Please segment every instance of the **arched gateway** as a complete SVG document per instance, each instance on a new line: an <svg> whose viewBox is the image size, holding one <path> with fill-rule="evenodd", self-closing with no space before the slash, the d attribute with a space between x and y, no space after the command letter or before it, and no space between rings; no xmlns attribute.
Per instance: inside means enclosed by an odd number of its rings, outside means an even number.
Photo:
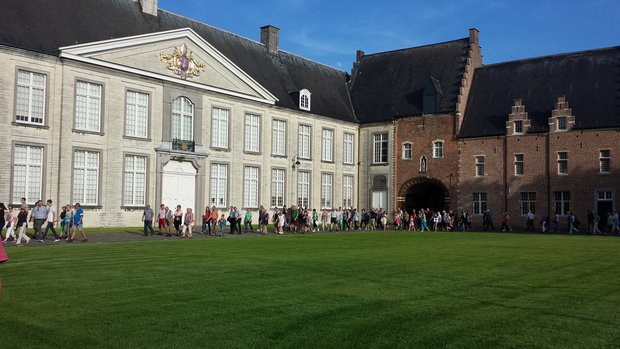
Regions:
<svg viewBox="0 0 620 349"><path fill-rule="evenodd" d="M448 188L440 181L436 179L424 177L418 177L409 180L402 185L399 191L399 199L398 206L402 209L410 213L413 209L428 208L436 211L439 210L449 209L450 205L450 198Z"/></svg>

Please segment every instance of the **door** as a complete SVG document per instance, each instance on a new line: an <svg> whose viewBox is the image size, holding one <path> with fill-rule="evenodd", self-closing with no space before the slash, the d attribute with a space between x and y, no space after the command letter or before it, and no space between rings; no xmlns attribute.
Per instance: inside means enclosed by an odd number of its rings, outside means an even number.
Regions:
<svg viewBox="0 0 620 349"><path fill-rule="evenodd" d="M608 214L613 211L613 192L609 190L598 190L596 196L597 202L596 209L598 214L600 218L599 224L599 228L602 232L606 227Z"/></svg>
<svg viewBox="0 0 620 349"><path fill-rule="evenodd" d="M177 205L181 205L184 213L186 208L191 208L196 213L195 200L195 196L196 178L197 172L190 162L169 161L164 167L162 178L162 203L174 210Z"/></svg>

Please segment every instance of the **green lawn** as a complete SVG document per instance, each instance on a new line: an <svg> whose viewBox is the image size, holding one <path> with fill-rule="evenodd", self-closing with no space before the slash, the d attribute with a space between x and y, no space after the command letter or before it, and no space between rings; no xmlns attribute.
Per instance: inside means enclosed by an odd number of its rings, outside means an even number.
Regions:
<svg viewBox="0 0 620 349"><path fill-rule="evenodd" d="M364 348L368 347L483 348L509 347L604 348L620 346L620 239L609 237L466 233L409 233L381 232L210 239L49 246L8 249L11 261L0 266L5 291L0 307L0 348L58 347L145 348L298 347Z"/></svg>

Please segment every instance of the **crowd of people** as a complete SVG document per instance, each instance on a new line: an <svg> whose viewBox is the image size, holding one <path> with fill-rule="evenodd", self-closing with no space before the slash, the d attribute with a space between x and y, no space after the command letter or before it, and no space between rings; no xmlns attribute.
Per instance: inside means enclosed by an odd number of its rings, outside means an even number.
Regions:
<svg viewBox="0 0 620 349"><path fill-rule="evenodd" d="M58 242L62 239L68 242L73 242L76 232L80 232L83 243L88 241L85 233L83 223L84 211L78 202L74 206L68 205L63 206L59 216L50 198L44 204L42 200L36 200L34 207L30 209L26 202L26 198L21 198L21 204L4 206L6 205L0 202L0 237L3 243L7 243L11 241L18 245L22 244L22 240L27 244L33 239L42 243L46 240L47 234L51 231L54 237L53 242ZM33 226L34 230L32 238L28 236L27 231L30 222ZM1 235L5 227L6 229L6 236ZM54 228L59 225L59 234Z"/></svg>

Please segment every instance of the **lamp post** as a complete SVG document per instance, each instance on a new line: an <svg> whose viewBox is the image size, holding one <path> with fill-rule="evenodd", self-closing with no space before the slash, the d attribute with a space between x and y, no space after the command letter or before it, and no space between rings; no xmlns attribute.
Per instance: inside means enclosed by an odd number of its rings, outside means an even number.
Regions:
<svg viewBox="0 0 620 349"><path fill-rule="evenodd" d="M296 155L292 157L292 180L293 190L294 204L297 205L299 204L299 198L297 197L298 183L294 180L296 179L294 173L299 167L299 165L302 163L299 161L299 157L300 156Z"/></svg>

